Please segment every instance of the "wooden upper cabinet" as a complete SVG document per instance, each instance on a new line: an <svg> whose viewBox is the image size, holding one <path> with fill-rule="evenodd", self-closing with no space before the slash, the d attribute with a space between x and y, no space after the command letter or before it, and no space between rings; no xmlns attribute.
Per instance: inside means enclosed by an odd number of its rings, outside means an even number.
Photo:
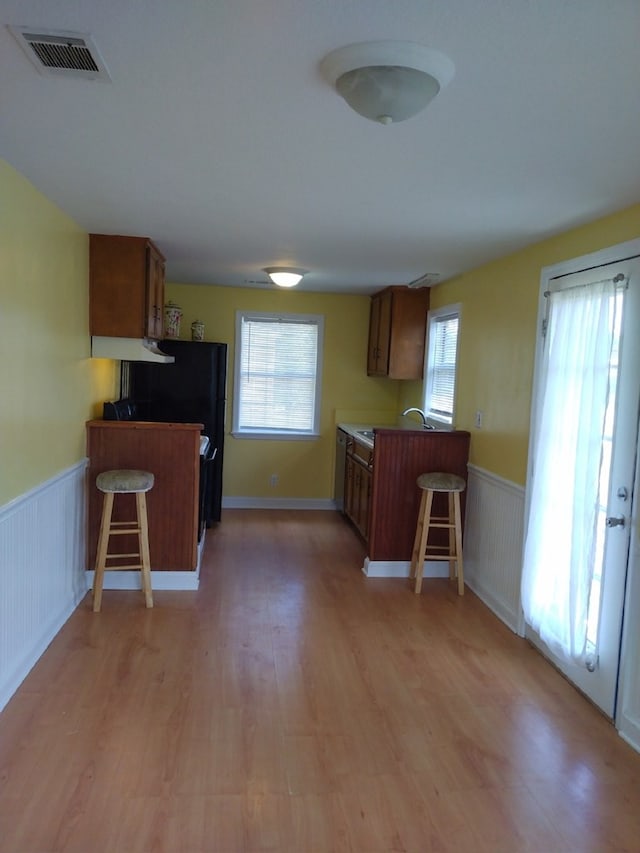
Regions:
<svg viewBox="0 0 640 853"><path fill-rule="evenodd" d="M163 335L164 277L165 258L149 238L90 234L90 334L99 336L161 339Z"/></svg>
<svg viewBox="0 0 640 853"><path fill-rule="evenodd" d="M429 290L425 288L413 289L403 286L393 286L373 295L371 301L367 373L371 376L384 376L395 379L421 379L423 374L423 369L427 314L429 307Z"/></svg>

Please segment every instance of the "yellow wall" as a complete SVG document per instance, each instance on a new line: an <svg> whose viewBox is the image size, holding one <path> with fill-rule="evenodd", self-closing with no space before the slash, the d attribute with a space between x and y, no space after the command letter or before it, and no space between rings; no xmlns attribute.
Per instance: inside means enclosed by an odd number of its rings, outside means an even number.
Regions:
<svg viewBox="0 0 640 853"><path fill-rule="evenodd" d="M640 237L640 204L607 217L536 244L432 288L431 308L462 303L456 426L472 432L470 462L523 486L526 480L530 410L541 268ZM182 338L189 338L191 322L197 318L205 321L205 339L227 341L230 345L230 379L232 374L235 309L326 314L322 438L317 442L277 442L236 440L228 437L224 496L291 497L331 497L332 483L334 424L337 420L389 423L408 405L422 405L422 383L367 378L365 364L369 297L310 294L280 291L170 285L167 294L183 308ZM479 430L474 427L476 410L483 411L483 427ZM277 490L269 487L269 477L275 472L281 480Z"/></svg>
<svg viewBox="0 0 640 853"><path fill-rule="evenodd" d="M431 307L436 308L455 303L462 303L459 350L456 427L472 431L470 462L518 484L525 484L528 448L530 409L536 339L537 315L541 271L544 267L640 237L640 204L540 243L519 252L483 266L431 289ZM475 410L483 411L483 429L474 429ZM411 401L420 400L420 389L413 387Z"/></svg>
<svg viewBox="0 0 640 853"><path fill-rule="evenodd" d="M85 421L98 413L97 401L112 398L116 390L115 362L91 359L88 326L88 236L6 163L0 159L0 316L0 506L81 460L85 455Z"/></svg>
<svg viewBox="0 0 640 853"><path fill-rule="evenodd" d="M7 164L0 161L0 305L0 506L85 457L85 420L100 415L102 401L117 396L117 362L89 358L88 311L88 238L82 230ZM640 237L640 204L488 264L432 289L432 308L460 301L463 307L456 426L472 432L471 462L521 485L525 480L540 271L542 267ZM392 422L402 407L421 404L421 382L405 383L365 376L369 297L169 284L166 294L183 307L182 338L190 337L189 325L195 318L205 321L205 339L228 342L230 355L228 429L231 421L235 309L325 314L325 336L321 438L315 441L257 441L226 438L224 496L331 498L335 426L336 421ZM484 429L473 428L475 410L484 411ZM274 489L269 483L271 474L278 474L280 484Z"/></svg>
<svg viewBox="0 0 640 853"><path fill-rule="evenodd" d="M229 349L227 433L232 425L233 370L236 310L249 310L324 315L324 359L322 381L321 436L318 440L295 441L234 439L230 434L226 436L223 492L225 497L248 497L329 499L333 496L333 465L336 421L392 423L398 412L398 381L367 377L366 372L369 308L369 297L270 290L167 284L167 296L183 309L180 338L189 339L191 323L197 318L205 323L205 340L227 342ZM278 484L275 488L269 484L272 473L278 475Z"/></svg>

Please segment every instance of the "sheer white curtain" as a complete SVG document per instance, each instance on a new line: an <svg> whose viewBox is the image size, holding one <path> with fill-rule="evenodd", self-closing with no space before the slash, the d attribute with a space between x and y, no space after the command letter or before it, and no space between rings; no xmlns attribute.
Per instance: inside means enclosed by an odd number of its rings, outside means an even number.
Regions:
<svg viewBox="0 0 640 853"><path fill-rule="evenodd" d="M522 586L522 602L526 620L559 658L585 663L589 599L596 557L596 533L600 471L606 408L609 394L609 369L614 331L615 285L611 279L551 293L543 364L544 390L536 427L531 498L526 538Z"/></svg>

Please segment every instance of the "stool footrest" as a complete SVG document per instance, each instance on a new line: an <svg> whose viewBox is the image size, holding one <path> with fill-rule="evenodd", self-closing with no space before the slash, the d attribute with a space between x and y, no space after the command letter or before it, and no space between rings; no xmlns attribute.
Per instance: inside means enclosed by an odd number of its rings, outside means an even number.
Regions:
<svg viewBox="0 0 640 853"><path fill-rule="evenodd" d="M130 553L117 553L111 554L109 553L105 555L105 559L124 559L134 557L138 557L140 556L138 552L132 552Z"/></svg>
<svg viewBox="0 0 640 853"><path fill-rule="evenodd" d="M447 554L424 554L424 561L426 564L430 560L445 560L450 563L451 561L456 562L456 558L455 555Z"/></svg>
<svg viewBox="0 0 640 853"><path fill-rule="evenodd" d="M441 545L429 544L426 549L425 556L433 550L437 550L446 551L448 556L451 556L451 551L449 546Z"/></svg>
<svg viewBox="0 0 640 853"><path fill-rule="evenodd" d="M131 535L138 534L142 529L138 526L131 527L115 530L111 529L109 536L123 535Z"/></svg>

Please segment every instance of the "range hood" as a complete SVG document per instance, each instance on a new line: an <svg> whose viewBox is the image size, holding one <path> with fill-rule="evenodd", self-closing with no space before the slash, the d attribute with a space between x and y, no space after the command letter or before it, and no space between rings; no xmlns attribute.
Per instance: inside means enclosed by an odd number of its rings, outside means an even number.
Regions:
<svg viewBox="0 0 640 853"><path fill-rule="evenodd" d="M91 357L115 359L125 361L139 361L169 364L175 362L175 358L162 352L157 342L149 339L143 339L116 337L92 336L91 341Z"/></svg>

